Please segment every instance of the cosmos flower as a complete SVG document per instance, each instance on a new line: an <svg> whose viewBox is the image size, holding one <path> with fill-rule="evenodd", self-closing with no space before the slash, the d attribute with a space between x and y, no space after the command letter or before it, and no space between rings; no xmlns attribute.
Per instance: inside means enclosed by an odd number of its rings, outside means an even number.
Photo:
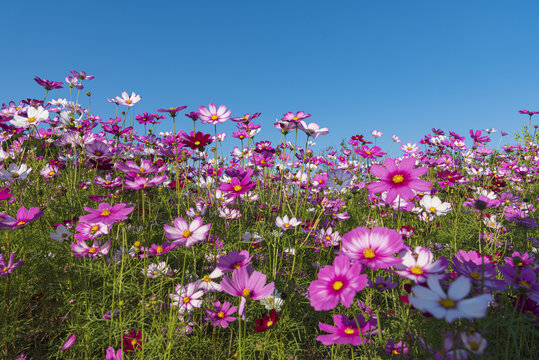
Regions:
<svg viewBox="0 0 539 360"><path fill-rule="evenodd" d="M346 307L350 307L357 292L361 291L367 285L367 275L361 273L363 266L358 262L350 263L350 259L345 256L339 256L334 259L333 265L326 265L319 271L317 280L313 281L309 286L309 297L311 305L317 311L321 311L330 310L336 307L340 301Z"/></svg>
<svg viewBox="0 0 539 360"><path fill-rule="evenodd" d="M61 351L64 351L70 348L75 342L77 338L76 334L71 334L66 340L62 346L61 349Z"/></svg>
<svg viewBox="0 0 539 360"><path fill-rule="evenodd" d="M447 293L441 288L439 276L428 276L427 283L428 287L417 285L412 288L413 296L409 296L409 301L414 307L423 312L428 312L438 319L444 319L451 324L455 319L464 318L470 319L475 318L481 318L485 316L487 311L489 302L492 300L492 295L488 294L481 295L468 299L464 299L470 292L472 286L470 280L463 276L456 279L450 286Z"/></svg>
<svg viewBox="0 0 539 360"><path fill-rule="evenodd" d="M301 224L301 221L300 221L294 217L290 218L286 215L282 218L278 216L275 221L275 225L281 229L285 231L297 226Z"/></svg>
<svg viewBox="0 0 539 360"><path fill-rule="evenodd" d="M224 276L221 282L221 286L223 291L233 296L241 297L240 305L238 314L243 317L245 313L245 306L247 299L260 300L270 295L274 290L274 283L272 282L266 284L266 275L257 271L253 271L250 275L245 267L236 268L232 273L232 281L228 276Z"/></svg>
<svg viewBox="0 0 539 360"><path fill-rule="evenodd" d="M384 167L377 165L371 165L370 173L380 178L380 181L369 184L367 188L371 193L381 193L387 191L386 202L391 203L398 195L405 200L411 199L414 195L414 191L421 192L429 192L432 185L431 183L417 178L428 171L428 167L415 168L415 158L404 158L398 166L394 159L387 157L384 162Z"/></svg>
<svg viewBox="0 0 539 360"><path fill-rule="evenodd" d="M421 246L416 246L413 252L409 250L405 250L405 253L401 256L402 262L401 264L395 265L396 273L401 276L415 281L417 283L424 283L429 275L445 272L449 263L445 257L440 257L438 260L434 261L434 255L429 249Z"/></svg>
<svg viewBox="0 0 539 360"><path fill-rule="evenodd" d="M218 109L214 103L210 103L208 107L202 106L198 108L199 117L200 121L204 124L209 123L215 126L219 123L223 123L228 120L231 114L231 110L227 111L227 107L225 105L221 105Z"/></svg>
<svg viewBox="0 0 539 360"><path fill-rule="evenodd" d="M371 230L364 227L358 227L343 235L342 240L342 248L341 253L356 261L373 269L382 268L386 268L400 264L402 260L393 256L397 252L403 248L404 244L401 236L397 231L381 227L375 227Z"/></svg>
<svg viewBox="0 0 539 360"><path fill-rule="evenodd" d="M256 321L257 325L253 328L257 332L263 332L274 326L278 321L280 316L281 315L277 313L275 309L271 309L270 311L270 315L264 314L262 319L256 319Z"/></svg>
<svg viewBox="0 0 539 360"><path fill-rule="evenodd" d="M386 154L387 153L382 152L380 147L376 146L371 147L370 149L367 145L363 145L362 148L354 148L354 152L366 159L375 159L376 157L380 157Z"/></svg>
<svg viewBox="0 0 539 360"><path fill-rule="evenodd" d="M10 256L8 262L6 263L4 256L4 254L0 253L0 276L3 276L11 273L18 267L22 264L23 260L21 259L15 262L15 252L14 252L10 254Z"/></svg>
<svg viewBox="0 0 539 360"><path fill-rule="evenodd" d="M32 168L28 168L27 164L21 164L20 166L14 163L10 163L7 169L6 168L0 169L0 179L5 181L12 182L20 180L25 180L32 170Z"/></svg>
<svg viewBox="0 0 539 360"><path fill-rule="evenodd" d="M115 350L113 347L108 347L106 353L106 360L124 360L123 355L123 351L120 347L116 353Z"/></svg>
<svg viewBox="0 0 539 360"><path fill-rule="evenodd" d="M40 123L49 119L49 112L40 105L37 109L33 107L28 107L26 116L21 116L16 114L11 122L12 125L17 128L26 128L39 125Z"/></svg>
<svg viewBox="0 0 539 360"><path fill-rule="evenodd" d="M362 314L350 319L345 315L334 314L333 318L335 326L333 326L319 322L319 329L330 334L327 335L318 335L316 340L325 345L340 344L349 344L356 346L371 342L369 336L377 333L377 321L374 317L367 321Z"/></svg>
<svg viewBox="0 0 539 360"><path fill-rule="evenodd" d="M167 109L157 109L158 112L165 112L169 113L172 118L176 117L177 112L178 112L188 107L186 106L181 106L177 107L171 107Z"/></svg>
<svg viewBox="0 0 539 360"><path fill-rule="evenodd" d="M43 87L48 91L54 89L61 89L62 87L62 83L60 82L52 81L44 79L38 78L40 77L35 76L34 79L39 85Z"/></svg>
<svg viewBox="0 0 539 360"><path fill-rule="evenodd" d="M178 284L175 288L175 294L170 294L169 296L172 301L171 305L177 307L180 314L182 314L186 312L190 312L197 308L201 307L203 302L200 298L204 295L204 291L200 289L196 283L190 283L185 286Z"/></svg>
<svg viewBox="0 0 539 360"><path fill-rule="evenodd" d="M109 253L110 247L110 242L106 241L105 243L101 244L94 240L90 247L85 241L79 241L71 243L72 255L78 258L88 257L90 258L94 258L106 255Z"/></svg>
<svg viewBox="0 0 539 360"><path fill-rule="evenodd" d="M200 217L196 217L190 224L183 217L178 217L173 222L174 227L167 224L164 225L165 235L169 240L172 240L172 244L176 245L184 245L189 247L207 238L211 225L211 224L203 225L203 219Z"/></svg>
<svg viewBox="0 0 539 360"><path fill-rule="evenodd" d="M7 214L0 214L0 229L8 229L15 230L19 228L23 227L35 221L43 215L43 211L40 211L39 207L27 209L22 205L18 210L15 218Z"/></svg>
<svg viewBox="0 0 539 360"><path fill-rule="evenodd" d="M122 97L116 96L115 99L119 105L124 105L130 107L132 107L141 100L141 96L140 95L136 95L134 91L130 96L125 91L121 93Z"/></svg>
<svg viewBox="0 0 539 360"><path fill-rule="evenodd" d="M97 209L90 208L85 206L84 209L91 214L80 217L80 221L91 223L102 223L108 225L123 221L127 219L129 214L133 211L134 207L130 207L124 203L117 204L113 206L107 203L100 203Z"/></svg>
<svg viewBox="0 0 539 360"><path fill-rule="evenodd" d="M205 311L209 316L205 317L204 319L211 322L213 326L220 326L223 328L228 328L229 322L233 322L237 318L229 316L237 311L237 306L232 306L227 300L222 304L218 301L213 301L214 310L209 309L205 309Z"/></svg>

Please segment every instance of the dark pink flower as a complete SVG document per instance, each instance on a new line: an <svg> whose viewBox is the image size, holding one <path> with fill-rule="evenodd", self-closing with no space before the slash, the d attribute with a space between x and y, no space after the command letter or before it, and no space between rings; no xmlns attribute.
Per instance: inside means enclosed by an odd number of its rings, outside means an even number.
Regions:
<svg viewBox="0 0 539 360"><path fill-rule="evenodd" d="M349 307L352 303L354 296L366 286L367 282L367 275L361 274L362 266L360 263L356 262L351 265L349 257L343 256L339 256L334 259L333 265L324 266L319 272L318 279L312 282L309 287L309 296L311 305L317 311L331 310L337 306L340 301L345 307Z"/></svg>
<svg viewBox="0 0 539 360"><path fill-rule="evenodd" d="M324 331L331 334L317 336L317 340L325 345L340 344L350 344L355 346L371 342L369 336L377 333L377 321L374 317L367 321L366 321L363 315L359 315L354 319L350 319L345 315L336 315L333 316L335 326L333 326L319 322L319 328Z"/></svg>
<svg viewBox="0 0 539 360"><path fill-rule="evenodd" d="M387 157L384 162L384 167L377 165L373 165L370 170L370 173L380 178L380 181L371 183L367 188L371 193L381 193L387 191L386 203L392 203L398 195L406 201L414 196L414 190L418 192L428 192L433 184L417 178L423 175L428 171L428 167L415 168L415 158L404 158L398 166L394 159Z"/></svg>
<svg viewBox="0 0 539 360"><path fill-rule="evenodd" d="M91 214L82 216L80 219L81 221L91 223L102 223L108 225L123 221L127 219L129 214L133 211L133 207L128 207L126 203L117 204L113 206L107 203L100 203L97 209L90 208L85 206L84 209Z"/></svg>
<svg viewBox="0 0 539 360"><path fill-rule="evenodd" d="M0 214L0 229L9 229L14 230L25 226L41 217L43 215L43 211L40 211L39 207L27 209L22 205L18 210L15 218L7 214Z"/></svg>

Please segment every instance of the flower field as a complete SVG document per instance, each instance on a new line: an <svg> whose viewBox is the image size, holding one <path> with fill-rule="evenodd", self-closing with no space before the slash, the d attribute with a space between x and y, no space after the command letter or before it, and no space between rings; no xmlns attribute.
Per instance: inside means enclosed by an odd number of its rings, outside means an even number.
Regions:
<svg viewBox="0 0 539 360"><path fill-rule="evenodd" d="M496 147L497 140L508 134L491 129L472 129L465 135L435 128L419 140L406 142L393 135L393 147L398 147L400 156L392 156L375 142L384 135L378 130L361 130L332 149L318 150L314 142L332 131L308 120L311 115L303 111L285 113L280 120L269 124L260 113L236 115L224 105L180 106L139 113L140 94L126 92L109 100L114 117L92 113L92 93L84 93L94 76L72 70L64 83L34 78L43 89L43 98L9 102L1 105L0 192L0 359L532 359L538 351L539 307L537 206L539 202L539 135L533 131L534 111L519 110L527 124L511 146ZM236 129L231 135L218 131L222 123L235 122ZM280 143L265 140L262 130L281 134Z"/></svg>

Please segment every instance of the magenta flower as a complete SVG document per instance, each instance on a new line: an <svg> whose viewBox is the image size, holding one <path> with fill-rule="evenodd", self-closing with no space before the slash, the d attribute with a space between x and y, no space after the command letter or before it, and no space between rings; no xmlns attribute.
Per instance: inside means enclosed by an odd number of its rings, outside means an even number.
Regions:
<svg viewBox="0 0 539 360"><path fill-rule="evenodd" d="M418 192L429 192L433 183L418 179L419 176L423 175L428 171L428 167L415 168L415 158L404 158L398 166L394 159L387 157L384 162L384 167L377 165L371 165L370 173L380 178L381 181L371 183L367 188L372 193L381 193L387 191L386 203L392 203L398 195L404 200L408 200L414 196L414 190Z"/></svg>
<svg viewBox="0 0 539 360"><path fill-rule="evenodd" d="M253 256L246 250L239 251L235 250L230 252L225 256L220 256L217 262L216 268L209 277L216 278L226 273L231 272L237 269L246 267L249 272L253 269L250 263Z"/></svg>
<svg viewBox="0 0 539 360"><path fill-rule="evenodd" d="M58 89L62 88L62 84L63 83L54 81L38 78L40 77L35 76L34 79L39 85L43 87L48 91L54 89Z"/></svg>
<svg viewBox="0 0 539 360"><path fill-rule="evenodd" d="M90 208L85 206L84 209L91 214L82 216L80 219L81 221L91 223L102 223L108 225L128 219L127 215L133 211L133 207L128 207L126 203L117 204L113 206L107 203L100 203L97 209Z"/></svg>
<svg viewBox="0 0 539 360"><path fill-rule="evenodd" d="M253 271L250 275L245 267L241 267L232 271L232 280L225 275L220 284L224 292L225 292L233 296L241 297L240 305L238 314L243 317L245 313L245 306L247 299L259 300L268 297L274 290L274 283L272 282L266 285L266 275L257 271Z"/></svg>
<svg viewBox="0 0 539 360"><path fill-rule="evenodd" d="M64 343L61 348L61 351L64 351L70 348L75 342L77 338L78 337L74 334L71 334Z"/></svg>
<svg viewBox="0 0 539 360"><path fill-rule="evenodd" d="M8 199L13 195L8 188L2 188L0 191L0 200L4 200Z"/></svg>
<svg viewBox="0 0 539 360"><path fill-rule="evenodd" d="M366 321L363 315L359 315L354 319L350 319L345 315L339 315L337 314L333 316L335 326L333 326L319 322L319 328L324 331L331 334L317 336L317 340L325 345L340 344L350 344L355 346L367 343L370 343L369 336L377 333L377 321L374 317L367 321Z"/></svg>
<svg viewBox="0 0 539 360"><path fill-rule="evenodd" d="M392 256L404 247L401 235L397 231L381 227L375 227L371 230L364 227L358 227L343 235L342 240L342 249L341 253L356 261L373 269L382 268L386 268L400 264L402 260Z"/></svg>
<svg viewBox="0 0 539 360"><path fill-rule="evenodd" d="M233 197L235 198L251 190L255 185L256 187L256 182L251 182L251 176L245 176L240 181L237 177L233 177L230 183L225 182L221 184L219 190L226 193L225 197Z"/></svg>
<svg viewBox="0 0 539 360"><path fill-rule="evenodd" d="M140 255L141 258L146 258L154 256L158 256L163 255L168 253L176 248L176 246L167 242L165 242L161 245L153 244L148 248L149 247L142 247L141 249L142 253Z"/></svg>
<svg viewBox="0 0 539 360"><path fill-rule="evenodd" d="M217 125L218 123L222 123L229 119L231 114L231 110L227 110L226 106L222 105L217 109L216 105L214 103L210 103L207 109L205 106L200 106L198 110L199 118L203 124L208 123L213 125Z"/></svg>
<svg viewBox="0 0 539 360"><path fill-rule="evenodd" d="M340 301L345 307L349 307L352 303L354 296L366 286L367 282L367 275L361 274L362 266L359 262L354 262L351 266L349 257L343 256L339 256L334 259L333 266L329 265L325 266L319 271L318 278L309 285L309 296L311 305L317 311L331 310L337 306Z"/></svg>
<svg viewBox="0 0 539 360"><path fill-rule="evenodd" d="M363 145L362 148L355 148L354 151L355 152L364 158L371 159L375 159L375 157L380 157L386 154L387 153L382 152L380 147L376 146L371 147L370 149L367 145Z"/></svg>
<svg viewBox="0 0 539 360"><path fill-rule="evenodd" d="M306 119L311 116L311 114L307 114L306 115L304 111L300 111L295 114L291 112L287 112L280 121L298 123L301 121Z"/></svg>
<svg viewBox="0 0 539 360"><path fill-rule="evenodd" d="M102 223L91 223L79 222L75 229L79 233L75 233L74 238L78 240L92 240L104 234L108 234L110 230L111 226L110 225L106 225Z"/></svg>
<svg viewBox="0 0 539 360"><path fill-rule="evenodd" d="M177 113L178 112L188 107L186 106L180 106L176 107L171 107L168 109L157 109L158 112L165 112L169 113L171 117L175 118Z"/></svg>
<svg viewBox="0 0 539 360"><path fill-rule="evenodd" d="M177 307L180 314L193 311L196 308L200 308L203 302L200 298L204 295L204 291L198 287L197 283L190 283L185 286L178 284L175 288L175 294L168 294L172 301L171 305Z"/></svg>
<svg viewBox="0 0 539 360"><path fill-rule="evenodd" d="M201 217L197 217L189 224L183 217L179 217L174 220L173 227L165 223L164 228L166 237L171 240L173 245L185 245L187 248L207 238L211 225L211 224L203 225L203 220Z"/></svg>
<svg viewBox="0 0 539 360"><path fill-rule="evenodd" d="M7 214L0 214L0 229L9 229L14 230L25 226L41 217L43 215L43 211L40 211L39 207L27 209L22 205L18 210L15 218Z"/></svg>
<svg viewBox="0 0 539 360"><path fill-rule="evenodd" d="M112 347L108 347L106 353L106 360L123 360L123 351L120 347L116 353L114 348Z"/></svg>
<svg viewBox="0 0 539 360"><path fill-rule="evenodd" d="M14 252L10 255L8 263L6 264L5 260L4 255L0 253L0 276L3 276L11 273L18 267L22 264L23 260L21 259L20 258L17 262L13 262L15 261L15 252Z"/></svg>
<svg viewBox="0 0 539 360"><path fill-rule="evenodd" d="M522 110L519 110L518 113L521 114L525 114L530 116L530 117L534 115L535 114L539 114L539 111Z"/></svg>
<svg viewBox="0 0 539 360"><path fill-rule="evenodd" d="M205 312L210 316L205 317L204 319L211 322L213 326L220 326L223 328L227 328L229 323L235 321L237 318L229 316L238 310L236 306L232 306L227 300L222 304L218 301L213 302L214 310L206 309L205 308Z"/></svg>

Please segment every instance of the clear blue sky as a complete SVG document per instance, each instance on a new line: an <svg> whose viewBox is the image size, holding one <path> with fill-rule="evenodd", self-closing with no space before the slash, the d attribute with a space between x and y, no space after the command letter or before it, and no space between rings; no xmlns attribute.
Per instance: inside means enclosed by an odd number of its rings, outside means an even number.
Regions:
<svg viewBox="0 0 539 360"><path fill-rule="evenodd" d="M70 70L84 70L96 76L85 88L93 93L93 112L105 118L114 116L115 107L105 99L133 90L143 98L136 108L137 114L163 107L189 105L190 112L210 102L227 105L235 116L261 111L262 137L278 140L278 132L270 125L285 112L303 110L312 114L310 120L330 129L330 135L319 138L317 148L334 145L356 133L369 134L372 129L384 131L384 144L389 144L391 134L398 134L402 140L415 142L433 127L465 133L470 129L496 128L512 133L528 122L527 116L516 114L519 109L539 109L539 1L405 1L395 0L373 1L135 1L32 1L2 0L0 4L0 37L3 51L0 60L0 102L43 96L43 90L31 79L35 76L62 82ZM228 145L240 143L229 137L235 126L229 123L219 128L229 134ZM68 97L66 89L51 92L49 98ZM166 121L158 129L162 131L172 130ZM212 126L206 125L201 129L212 133ZM186 118L186 130L193 124Z"/></svg>

